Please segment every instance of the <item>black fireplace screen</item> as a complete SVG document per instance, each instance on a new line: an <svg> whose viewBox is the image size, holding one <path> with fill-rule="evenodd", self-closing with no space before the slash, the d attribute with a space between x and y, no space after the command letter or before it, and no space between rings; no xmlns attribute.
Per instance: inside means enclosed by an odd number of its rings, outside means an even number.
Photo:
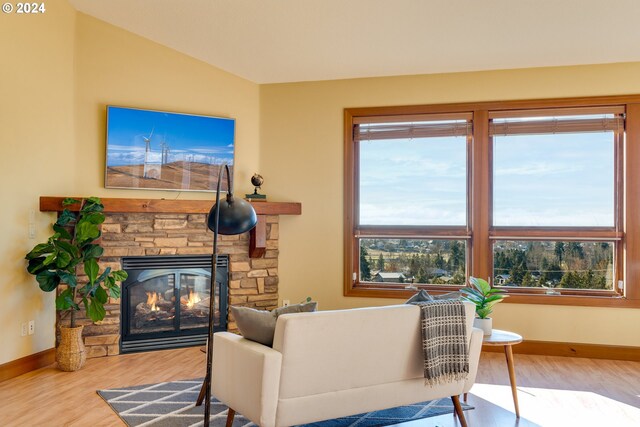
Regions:
<svg viewBox="0 0 640 427"><path fill-rule="evenodd" d="M131 257L123 258L123 268L130 274L122 286L121 351L125 353L138 351L202 345L206 342L208 323L210 298L211 256L160 256L156 257ZM214 330L226 330L228 267L228 257L218 255L218 260L214 298Z"/></svg>

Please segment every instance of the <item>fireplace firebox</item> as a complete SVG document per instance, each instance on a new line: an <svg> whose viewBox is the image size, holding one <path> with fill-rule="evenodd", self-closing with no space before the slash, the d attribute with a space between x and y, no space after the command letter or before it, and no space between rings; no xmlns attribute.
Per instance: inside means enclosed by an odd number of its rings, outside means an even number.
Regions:
<svg viewBox="0 0 640 427"><path fill-rule="evenodd" d="M206 343L207 336L210 298L214 297L214 331L226 330L228 283L228 257L220 254L217 259L217 270L214 295L210 296L210 282L212 262L212 256L160 256L126 257L122 258L122 266L128 273L128 279L122 284L121 311L121 352L125 353L202 345Z"/></svg>

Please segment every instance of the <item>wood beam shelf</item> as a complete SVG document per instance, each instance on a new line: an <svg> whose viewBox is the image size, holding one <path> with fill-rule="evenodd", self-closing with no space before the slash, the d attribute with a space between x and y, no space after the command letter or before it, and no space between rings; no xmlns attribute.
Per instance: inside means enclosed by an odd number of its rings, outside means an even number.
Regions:
<svg viewBox="0 0 640 427"><path fill-rule="evenodd" d="M208 214L214 202L213 200L183 200L151 199L105 198L101 198L105 213L153 213L192 214ZM250 257L255 258L261 257L265 253L266 247L266 220L265 215L301 215L302 208L300 202L254 202L252 204L258 216L258 225L250 231L250 242L249 251ZM65 208L61 205L65 197L58 197L40 196L40 212L60 212ZM79 203L66 207L74 212L80 209ZM82 200L81 196L74 199Z"/></svg>
<svg viewBox="0 0 640 427"><path fill-rule="evenodd" d="M188 214L208 214L215 200L189 200L145 199L111 198L101 198L104 208L104 213L165 213ZM258 215L301 215L301 203L295 202L253 202L252 205ZM56 197L40 196L40 211L45 212L61 212L63 209L62 202L66 197ZM68 207L71 210L79 210L79 203ZM79 200L83 199L80 197L73 197Z"/></svg>

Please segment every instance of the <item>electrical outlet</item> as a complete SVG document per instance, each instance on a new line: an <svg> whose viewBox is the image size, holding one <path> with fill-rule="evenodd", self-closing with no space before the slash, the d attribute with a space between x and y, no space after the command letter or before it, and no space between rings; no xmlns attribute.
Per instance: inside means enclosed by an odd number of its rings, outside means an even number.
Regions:
<svg viewBox="0 0 640 427"><path fill-rule="evenodd" d="M28 326L26 322L25 322L21 324L21 336L26 336L28 331Z"/></svg>
<svg viewBox="0 0 640 427"><path fill-rule="evenodd" d="M283 300L283 307L286 307L290 305L290 300Z"/></svg>
<svg viewBox="0 0 640 427"><path fill-rule="evenodd" d="M33 335L35 331L35 322L34 320L30 320L28 324L28 333L29 335Z"/></svg>

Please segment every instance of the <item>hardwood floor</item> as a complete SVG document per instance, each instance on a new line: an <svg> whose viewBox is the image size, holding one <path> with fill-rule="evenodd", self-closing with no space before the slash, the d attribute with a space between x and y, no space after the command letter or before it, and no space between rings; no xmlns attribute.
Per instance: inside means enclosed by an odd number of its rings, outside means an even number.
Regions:
<svg viewBox="0 0 640 427"><path fill-rule="evenodd" d="M619 427L640 425L640 362L632 362L541 356L515 355L521 418L517 420L513 412L513 403L504 356L498 353L483 353L476 382L467 401L477 409L465 412L469 425L477 427L582 426L596 426ZM197 347L95 359L90 359L82 371L71 373L60 372L52 367L43 369L0 383L0 426L120 426L124 425L104 401L96 394L95 390L200 377L204 374L204 356ZM402 424L401 427L458 427L457 419L450 414Z"/></svg>

